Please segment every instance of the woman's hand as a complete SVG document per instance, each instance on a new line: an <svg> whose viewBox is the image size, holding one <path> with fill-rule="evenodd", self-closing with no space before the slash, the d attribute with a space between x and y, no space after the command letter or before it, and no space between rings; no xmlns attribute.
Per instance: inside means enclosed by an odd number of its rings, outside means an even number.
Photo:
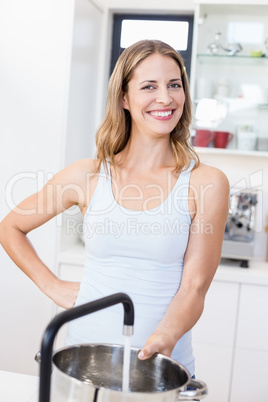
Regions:
<svg viewBox="0 0 268 402"><path fill-rule="evenodd" d="M176 344L177 340L167 331L158 329L148 338L144 346L140 352L139 351L138 357L139 359L144 360L148 359L156 353L160 353L166 356L170 357L173 350Z"/></svg>
<svg viewBox="0 0 268 402"><path fill-rule="evenodd" d="M59 306L65 309L69 309L73 307L76 301L80 287L80 282L74 282L61 280L57 278L54 282L47 287L47 289L43 289L43 292Z"/></svg>

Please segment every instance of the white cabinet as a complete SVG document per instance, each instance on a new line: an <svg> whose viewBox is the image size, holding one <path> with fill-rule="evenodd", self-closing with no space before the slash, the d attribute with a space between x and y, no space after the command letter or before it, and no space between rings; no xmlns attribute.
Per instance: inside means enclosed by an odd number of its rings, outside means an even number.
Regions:
<svg viewBox="0 0 268 402"><path fill-rule="evenodd" d="M267 389L268 363L268 352L262 351L238 348L236 352L233 370L233 376L231 394L230 402L250 402L254 401L259 402L267 402L268 398Z"/></svg>
<svg viewBox="0 0 268 402"><path fill-rule="evenodd" d="M237 348L268 351L268 286L262 286L250 285L242 284L241 290L237 333Z"/></svg>
<svg viewBox="0 0 268 402"><path fill-rule="evenodd" d="M250 402L254 401L267 402L268 349L268 286L234 283L214 280L207 295L205 309L203 314L193 330L193 342L196 359L196 376L206 382L208 386L207 402Z"/></svg>
<svg viewBox="0 0 268 402"><path fill-rule="evenodd" d="M255 400L259 402L266 402L268 398L267 389L268 361L268 286L245 285L244 283L241 287L237 332L233 374L232 389L230 402L238 402L242 400L248 402Z"/></svg>
<svg viewBox="0 0 268 402"><path fill-rule="evenodd" d="M203 314L193 330L193 339L194 351L196 358L196 376L207 383L208 389L208 395L205 400L208 402L227 402L231 383L231 377L233 356L235 343L235 336L239 290L239 285L235 283L213 281L207 295Z"/></svg>
<svg viewBox="0 0 268 402"><path fill-rule="evenodd" d="M236 321L237 315L237 309L239 285L235 283L213 281L206 297L204 312L194 328L193 336L193 340L203 344L221 345L224 346L233 347Z"/></svg>
<svg viewBox="0 0 268 402"><path fill-rule="evenodd" d="M227 1L222 1L215 4L199 0L196 8L191 78L191 92L195 107L195 120L194 125L196 129L205 129L214 132L214 137L204 132L198 134L195 138L197 146L228 148L243 152L256 150L266 152L268 151L268 81L267 73L268 65L268 50L267 46L268 32L268 2L245 4L223 4ZM225 144L216 131L227 131L234 135L232 141L228 144L227 135ZM237 43L241 44L242 50L233 55L225 49L235 47ZM254 57L252 51L259 49L262 57Z"/></svg>
<svg viewBox="0 0 268 402"><path fill-rule="evenodd" d="M232 364L233 352L232 348L228 347L195 343L194 346L194 351L196 359L196 377L207 384L208 394L204 400L206 402L225 402L230 401L228 400L232 374Z"/></svg>

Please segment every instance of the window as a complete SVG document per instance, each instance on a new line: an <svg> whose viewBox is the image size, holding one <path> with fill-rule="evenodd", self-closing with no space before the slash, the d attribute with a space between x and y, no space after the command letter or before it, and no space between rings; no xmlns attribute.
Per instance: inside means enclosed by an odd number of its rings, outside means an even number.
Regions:
<svg viewBox="0 0 268 402"><path fill-rule="evenodd" d="M192 43L193 23L193 15L144 15L122 14L114 14L113 27L112 53L111 62L111 68L110 72L112 72L118 58L125 48L138 41L144 39L156 39L161 40L169 44L178 51L184 60L185 66L189 79L190 77Z"/></svg>

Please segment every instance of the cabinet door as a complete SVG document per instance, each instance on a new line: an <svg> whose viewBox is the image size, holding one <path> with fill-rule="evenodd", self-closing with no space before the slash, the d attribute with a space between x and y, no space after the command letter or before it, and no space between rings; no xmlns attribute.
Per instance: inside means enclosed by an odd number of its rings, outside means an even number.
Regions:
<svg viewBox="0 0 268 402"><path fill-rule="evenodd" d="M208 389L208 394L204 400L207 402L229 402L228 398L230 390L232 359L233 352L232 348L228 347L203 344L194 344L194 350L196 361L196 378L205 382Z"/></svg>
<svg viewBox="0 0 268 402"><path fill-rule="evenodd" d="M240 348L236 350L234 365L232 387L230 402L267 402L268 400L267 378L268 374L268 352L266 351L241 349Z"/></svg>
<svg viewBox="0 0 268 402"><path fill-rule="evenodd" d="M213 281L207 294L205 302L205 307L202 316L193 329L193 341L196 343L215 345L219 345L233 347L234 343L236 321L237 315L238 298L239 290L239 284L217 281Z"/></svg>
<svg viewBox="0 0 268 402"><path fill-rule="evenodd" d="M196 360L196 376L201 380L205 381L208 387L208 395L206 398L206 402L228 402L230 390L232 367L235 339L235 334L239 289L239 285L232 283L213 281L206 298L205 307L203 314L193 330L193 343Z"/></svg>
<svg viewBox="0 0 268 402"><path fill-rule="evenodd" d="M252 401L264 402L268 400L267 382L268 368L268 314L267 310L268 302L268 286L246 285L242 285L241 290L240 305L237 330L237 342L234 362L232 390L231 395L231 402L239 402L243 399L243 402Z"/></svg>
<svg viewBox="0 0 268 402"><path fill-rule="evenodd" d="M248 285L241 285L240 307L237 333L237 347L250 349L268 351L268 312L267 308L268 304L268 286Z"/></svg>

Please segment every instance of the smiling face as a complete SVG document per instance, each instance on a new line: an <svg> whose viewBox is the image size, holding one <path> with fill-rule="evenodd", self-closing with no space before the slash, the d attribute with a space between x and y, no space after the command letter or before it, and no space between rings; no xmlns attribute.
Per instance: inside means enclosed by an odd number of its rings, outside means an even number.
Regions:
<svg viewBox="0 0 268 402"><path fill-rule="evenodd" d="M156 53L149 56L145 59L137 66L131 79L128 84L128 89L123 98L123 108L129 110L131 117L131 135L139 134L160 135L165 135L170 134L177 124L182 115L185 99L185 95L182 83L180 67L174 59L170 57Z"/></svg>

